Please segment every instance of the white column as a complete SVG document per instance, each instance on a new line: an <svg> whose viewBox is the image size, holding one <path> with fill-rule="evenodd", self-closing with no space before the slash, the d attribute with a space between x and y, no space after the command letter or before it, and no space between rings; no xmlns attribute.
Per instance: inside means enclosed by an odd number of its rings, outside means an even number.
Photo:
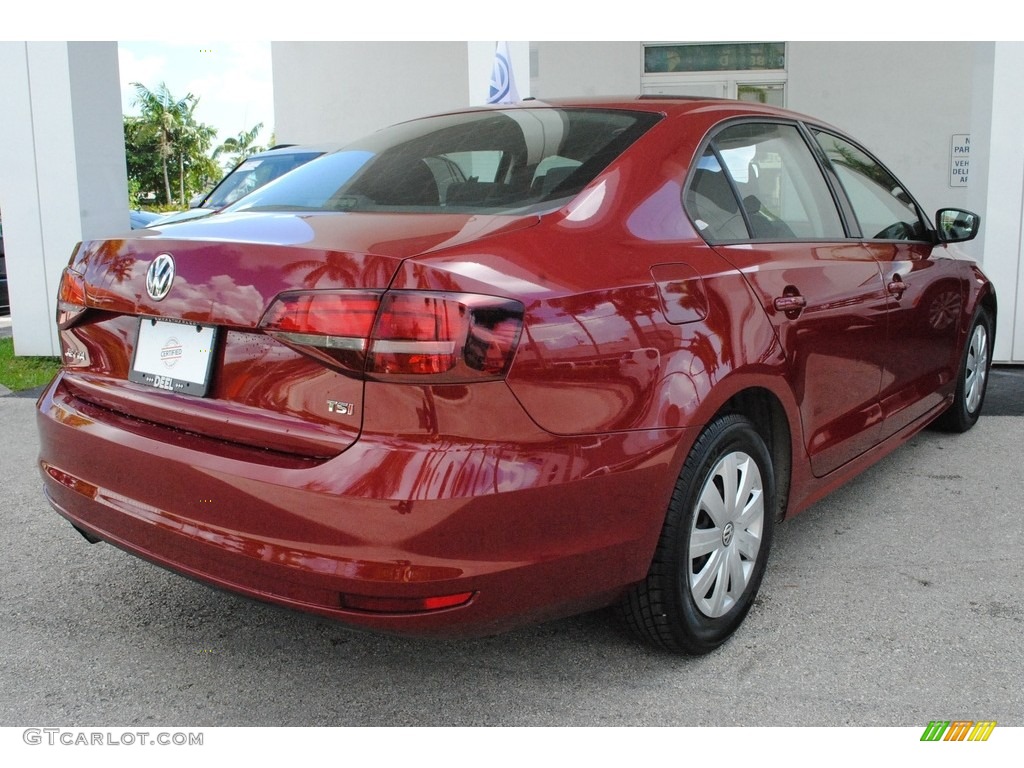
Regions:
<svg viewBox="0 0 1024 768"><path fill-rule="evenodd" d="M1024 142L1021 137L1021 128L1024 124L1024 101L1020 97L1020 77L1024 69L1024 43L1014 42L977 43L972 101L970 177L967 207L982 214L982 226L978 239L969 245L972 253L981 261L984 270L996 287L999 313L994 360L1002 362L1024 362L1024 312L1018 306L1024 284L1024 246L1021 229L1024 218ZM950 99L964 98L962 94L950 94Z"/></svg>
<svg viewBox="0 0 1024 768"><path fill-rule="evenodd" d="M59 349L54 321L59 277L75 246L81 240L127 232L130 228L116 42L0 42L0 101L6 113L0 123L0 200L16 354L57 356Z"/></svg>

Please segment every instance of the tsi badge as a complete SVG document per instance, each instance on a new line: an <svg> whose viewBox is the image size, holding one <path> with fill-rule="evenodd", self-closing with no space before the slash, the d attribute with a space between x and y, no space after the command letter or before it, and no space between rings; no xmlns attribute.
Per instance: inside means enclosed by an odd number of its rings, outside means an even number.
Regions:
<svg viewBox="0 0 1024 768"><path fill-rule="evenodd" d="M331 400L327 400L327 407L329 412L339 415L354 415L354 405L355 404Z"/></svg>

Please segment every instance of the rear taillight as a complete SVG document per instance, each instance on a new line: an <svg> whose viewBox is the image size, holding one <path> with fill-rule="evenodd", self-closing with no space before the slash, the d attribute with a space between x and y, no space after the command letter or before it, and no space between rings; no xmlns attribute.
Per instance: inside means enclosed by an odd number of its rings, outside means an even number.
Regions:
<svg viewBox="0 0 1024 768"><path fill-rule="evenodd" d="M72 326L86 309L86 294L84 277L68 268L64 268L58 292L58 300L56 320L59 329L63 330Z"/></svg>
<svg viewBox="0 0 1024 768"><path fill-rule="evenodd" d="M344 372L374 379L421 381L459 383L502 378L507 371L518 342L523 316L523 304L513 300L473 294L396 291L381 293L343 292L290 293L281 295L267 312L260 327L280 340Z"/></svg>
<svg viewBox="0 0 1024 768"><path fill-rule="evenodd" d="M280 295L265 315L261 325L263 329L291 346L308 353L335 367L348 371L362 371L365 365L366 347L380 301L380 293L293 293Z"/></svg>

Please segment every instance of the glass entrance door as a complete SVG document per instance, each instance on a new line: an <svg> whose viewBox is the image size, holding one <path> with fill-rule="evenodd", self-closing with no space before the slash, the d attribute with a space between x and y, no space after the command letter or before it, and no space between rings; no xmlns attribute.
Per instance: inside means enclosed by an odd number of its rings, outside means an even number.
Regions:
<svg viewBox="0 0 1024 768"><path fill-rule="evenodd" d="M735 98L744 101L764 104L781 108L785 107L785 83L735 83L736 93Z"/></svg>

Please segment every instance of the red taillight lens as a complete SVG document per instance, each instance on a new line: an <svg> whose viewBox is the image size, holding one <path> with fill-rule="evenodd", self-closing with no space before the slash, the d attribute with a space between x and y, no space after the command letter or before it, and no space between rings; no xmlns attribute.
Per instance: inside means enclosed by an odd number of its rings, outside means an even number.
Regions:
<svg viewBox="0 0 1024 768"><path fill-rule="evenodd" d="M393 291L382 293L338 292L282 294L267 313L261 327L284 342L343 371L375 379L455 383L502 378L511 363L522 326L523 306L517 301L488 296L410 291Z"/></svg>
<svg viewBox="0 0 1024 768"><path fill-rule="evenodd" d="M332 362L349 372L361 372L364 368L366 347L380 301L380 292L324 292L320 293L293 293L281 295L267 312L261 324L262 328L284 341L327 362Z"/></svg>
<svg viewBox="0 0 1024 768"><path fill-rule="evenodd" d="M376 293L359 294L349 293L306 293L282 295L271 308L264 320L264 325L269 329L298 334L316 334L334 337L366 339L370 334L381 296Z"/></svg>
<svg viewBox="0 0 1024 768"><path fill-rule="evenodd" d="M419 375L444 373L452 369L457 363L456 346L464 335L467 308L461 303L435 295L410 292L385 294L374 330L368 368L368 372L379 374Z"/></svg>
<svg viewBox="0 0 1024 768"><path fill-rule="evenodd" d="M86 294L84 277L68 268L64 268L58 292L58 302L56 319L58 327L62 330L70 328L86 309Z"/></svg>

